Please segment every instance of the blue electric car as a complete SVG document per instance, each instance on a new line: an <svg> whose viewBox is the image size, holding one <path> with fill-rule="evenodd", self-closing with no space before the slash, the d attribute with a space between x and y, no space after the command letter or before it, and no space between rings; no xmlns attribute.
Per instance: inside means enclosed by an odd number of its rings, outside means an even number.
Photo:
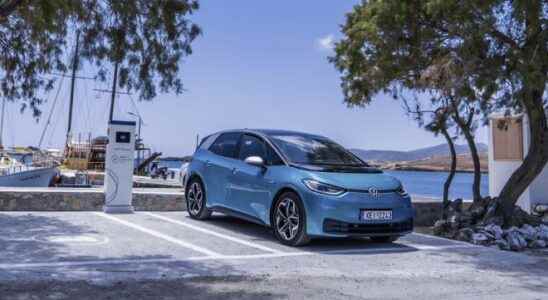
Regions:
<svg viewBox="0 0 548 300"><path fill-rule="evenodd" d="M321 136L290 131L274 130L251 130L245 129L219 132L203 139L197 149L189 166L184 184L188 213L193 219L206 220L213 211L219 212L271 227L281 243L293 246L305 245L313 237L336 237L365 236L379 242L391 242L413 230L413 212L410 198L399 181L377 169L372 168L350 152L331 140Z"/></svg>

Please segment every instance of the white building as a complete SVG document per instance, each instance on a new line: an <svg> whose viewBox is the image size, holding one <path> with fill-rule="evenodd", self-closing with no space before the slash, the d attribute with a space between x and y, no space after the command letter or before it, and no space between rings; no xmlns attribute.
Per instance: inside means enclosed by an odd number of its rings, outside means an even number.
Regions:
<svg viewBox="0 0 548 300"><path fill-rule="evenodd" d="M489 122L489 193L491 197L498 196L504 185L511 175L522 163L525 155L528 151L530 140L528 118L524 115L519 115L510 117L502 115L491 115ZM547 165L541 173L520 197L517 204L528 212L533 211L538 204L548 205L548 167Z"/></svg>

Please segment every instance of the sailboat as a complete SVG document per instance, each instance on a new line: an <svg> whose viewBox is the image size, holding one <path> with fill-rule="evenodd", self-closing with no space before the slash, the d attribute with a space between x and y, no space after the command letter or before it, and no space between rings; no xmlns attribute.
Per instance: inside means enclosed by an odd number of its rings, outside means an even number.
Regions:
<svg viewBox="0 0 548 300"><path fill-rule="evenodd" d="M0 187L47 187L51 185L59 172L57 164L54 160L49 159L49 156L42 153L37 149L4 149L2 141L5 110L5 99L3 99L0 120Z"/></svg>
<svg viewBox="0 0 548 300"><path fill-rule="evenodd" d="M95 80L95 78L87 78L76 75L79 64L79 40L80 34L78 30L76 34L75 51L72 60L72 71L70 87L70 91L68 121L65 146L63 154L64 159L63 164L67 169L85 173L89 171L101 173L105 170L106 145L108 144L108 138L105 136L97 136L93 137L91 133L85 134L75 134L73 131L73 116L75 87L76 79L81 78L87 80ZM137 156L135 159L135 172L141 175L145 174L148 166L152 161L162 154L158 152L152 152L151 149L145 146L141 137L141 132L142 118L138 111L135 113L127 113L138 118L139 128L136 141L135 149ZM99 92L107 92L111 94L109 118L109 122L113 120L116 94L131 94L117 91L117 82L119 63L115 63L113 75L112 90L107 90L95 89ZM39 146L41 146L45 131L49 123L49 119L40 140Z"/></svg>

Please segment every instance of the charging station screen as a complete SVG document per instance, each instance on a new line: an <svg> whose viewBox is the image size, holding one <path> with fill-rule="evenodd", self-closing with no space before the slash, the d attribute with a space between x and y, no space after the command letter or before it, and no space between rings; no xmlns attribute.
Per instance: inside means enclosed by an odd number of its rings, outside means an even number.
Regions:
<svg viewBox="0 0 548 300"><path fill-rule="evenodd" d="M130 139L131 137L130 132L116 132L116 143L130 143Z"/></svg>

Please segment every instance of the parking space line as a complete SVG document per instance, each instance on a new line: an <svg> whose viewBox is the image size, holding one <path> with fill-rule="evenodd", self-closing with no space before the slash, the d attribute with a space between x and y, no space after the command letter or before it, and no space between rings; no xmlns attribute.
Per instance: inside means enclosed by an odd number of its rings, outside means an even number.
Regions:
<svg viewBox="0 0 548 300"><path fill-rule="evenodd" d="M268 252L275 253L285 253L282 251L276 250L265 246L241 239L231 236L220 233L196 226L188 223L176 220L163 216L148 212L145 212L146 215L163 220L164 221L186 227L190 229L204 233L224 239L237 243L250 247L254 248Z"/></svg>
<svg viewBox="0 0 548 300"><path fill-rule="evenodd" d="M223 255L199 246L197 246L179 239L176 239L167 235L161 233L141 226L121 219L104 213L95 212L96 215L124 225L164 240L178 245L206 255L212 257L222 257Z"/></svg>

